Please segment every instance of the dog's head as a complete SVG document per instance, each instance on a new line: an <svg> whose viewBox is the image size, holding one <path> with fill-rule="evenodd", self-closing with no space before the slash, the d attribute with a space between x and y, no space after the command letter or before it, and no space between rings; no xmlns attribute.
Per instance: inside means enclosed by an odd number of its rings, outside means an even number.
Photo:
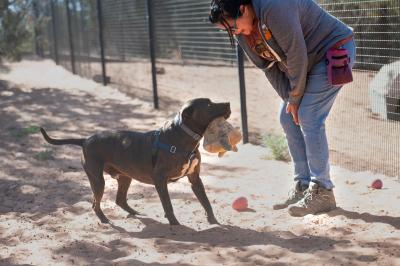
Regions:
<svg viewBox="0 0 400 266"><path fill-rule="evenodd" d="M206 98L199 98L188 101L182 108L181 111L181 121L190 128L200 134L203 134L210 122L217 118L222 116L226 119L230 117L231 111L229 102L223 103L213 103L210 99Z"/></svg>

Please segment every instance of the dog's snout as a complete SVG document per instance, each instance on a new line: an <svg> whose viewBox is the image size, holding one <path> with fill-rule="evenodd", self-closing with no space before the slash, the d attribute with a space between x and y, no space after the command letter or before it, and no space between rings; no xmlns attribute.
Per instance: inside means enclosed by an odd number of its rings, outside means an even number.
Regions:
<svg viewBox="0 0 400 266"><path fill-rule="evenodd" d="M220 102L218 103L213 103L212 106L213 107L211 113L212 111L212 116L219 117L221 116L225 118L226 120L231 114L231 110L230 103L228 102Z"/></svg>

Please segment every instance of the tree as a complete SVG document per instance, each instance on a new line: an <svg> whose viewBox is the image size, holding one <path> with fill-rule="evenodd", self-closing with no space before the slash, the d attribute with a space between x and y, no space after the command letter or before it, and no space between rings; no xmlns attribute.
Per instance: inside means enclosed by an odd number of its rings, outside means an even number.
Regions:
<svg viewBox="0 0 400 266"><path fill-rule="evenodd" d="M0 57L6 57L13 60L20 60L23 52L25 50L31 45L32 32L31 5L32 1L28 0L0 0Z"/></svg>

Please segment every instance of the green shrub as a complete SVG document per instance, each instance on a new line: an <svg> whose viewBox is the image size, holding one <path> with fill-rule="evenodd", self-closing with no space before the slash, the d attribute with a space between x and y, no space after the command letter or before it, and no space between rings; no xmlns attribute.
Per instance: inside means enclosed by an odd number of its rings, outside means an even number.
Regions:
<svg viewBox="0 0 400 266"><path fill-rule="evenodd" d="M290 161L290 155L288 149L286 137L281 135L268 134L264 139L264 142L266 146L267 147L271 150L273 159L283 161Z"/></svg>
<svg viewBox="0 0 400 266"><path fill-rule="evenodd" d="M42 161L49 160L54 158L53 155L53 151L51 150L45 149L47 150L41 151L34 156L36 160Z"/></svg>
<svg viewBox="0 0 400 266"><path fill-rule="evenodd" d="M18 138L21 138L29 135L36 134L40 132L40 128L38 126L32 125L27 127L21 128L14 128L10 130L12 135L13 135Z"/></svg>

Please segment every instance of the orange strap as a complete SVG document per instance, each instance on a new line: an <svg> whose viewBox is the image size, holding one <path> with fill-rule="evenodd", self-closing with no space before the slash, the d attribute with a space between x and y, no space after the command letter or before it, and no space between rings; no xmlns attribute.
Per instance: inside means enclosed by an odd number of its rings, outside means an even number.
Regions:
<svg viewBox="0 0 400 266"><path fill-rule="evenodd" d="M337 48L335 49L339 48L348 42L353 39L353 35L352 35L348 37L339 41L332 46L332 48Z"/></svg>

